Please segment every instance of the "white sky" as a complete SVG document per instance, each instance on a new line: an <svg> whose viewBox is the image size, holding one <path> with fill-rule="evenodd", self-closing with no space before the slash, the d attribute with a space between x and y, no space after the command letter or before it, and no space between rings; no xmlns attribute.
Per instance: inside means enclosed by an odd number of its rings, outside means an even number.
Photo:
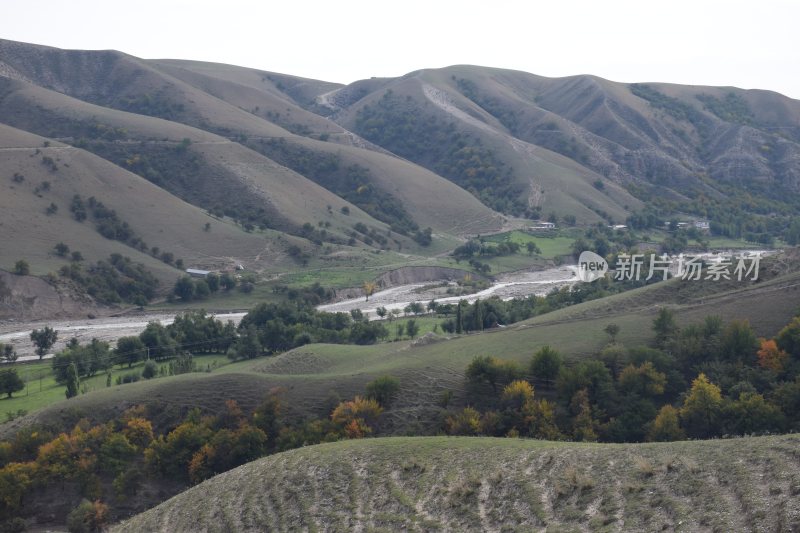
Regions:
<svg viewBox="0 0 800 533"><path fill-rule="evenodd" d="M404 2L333 0L326 1L142 0L122 3L111 0L0 0L0 38L68 48L117 49L144 58L176 58L215 61L343 83L373 76L398 76L417 69L465 63L522 70L545 76L592 74L622 82L652 81L771 89L800 100L800 0L660 0L595 0L463 1L457 2L408 0Z"/></svg>

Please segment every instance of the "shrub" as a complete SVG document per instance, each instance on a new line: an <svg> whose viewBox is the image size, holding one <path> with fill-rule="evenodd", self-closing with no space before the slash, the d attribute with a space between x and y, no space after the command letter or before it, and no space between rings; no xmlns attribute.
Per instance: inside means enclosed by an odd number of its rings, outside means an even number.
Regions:
<svg viewBox="0 0 800 533"><path fill-rule="evenodd" d="M145 362L144 368L142 372L142 377L145 379L151 379L158 374L158 367L154 360L149 360Z"/></svg>
<svg viewBox="0 0 800 533"><path fill-rule="evenodd" d="M383 407L388 407L400 388L400 384L398 379L387 375L378 378L367 384L366 389L366 394L367 398L375 400Z"/></svg>
<svg viewBox="0 0 800 533"><path fill-rule="evenodd" d="M68 515L67 524L68 530L72 533L98 533L102 531L108 523L109 513L108 507L99 501L91 502L85 499Z"/></svg>

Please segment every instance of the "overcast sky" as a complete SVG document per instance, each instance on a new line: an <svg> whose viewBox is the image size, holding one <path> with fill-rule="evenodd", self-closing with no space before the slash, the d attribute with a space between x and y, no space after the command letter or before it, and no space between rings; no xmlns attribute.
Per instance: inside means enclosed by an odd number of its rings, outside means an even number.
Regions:
<svg viewBox="0 0 800 533"><path fill-rule="evenodd" d="M176 58L215 61L344 83L374 76L398 76L417 69L458 64L473 64L522 70L545 76L563 76L587 73L622 82L658 81L691 84L771 89L800 100L800 0L677 0L665 1L631 0L465 1L453 2L408 0L404 2L356 1L300 2L176 0L117 2L109 0L1 0L0 5L0 38L68 48L117 49L144 58Z"/></svg>

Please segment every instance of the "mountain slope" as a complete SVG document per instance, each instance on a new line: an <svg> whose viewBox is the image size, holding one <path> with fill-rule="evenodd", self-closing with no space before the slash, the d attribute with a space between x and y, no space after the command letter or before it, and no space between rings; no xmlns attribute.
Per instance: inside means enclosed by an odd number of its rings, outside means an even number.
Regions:
<svg viewBox="0 0 800 533"><path fill-rule="evenodd" d="M236 67L218 66L193 62L145 61L116 52L65 51L2 40L0 44L0 58L8 78L32 83L97 105L170 120L214 133L255 150L311 178L340 196L345 197L388 225L394 225L394 219L383 206L389 204L406 219L408 228L431 226L435 231L446 231L462 222L466 232L485 232L498 229L503 223L500 218L465 192L439 177L412 164L387 161L393 156L352 146L361 143L355 136L324 118L304 110L276 87L301 86L295 78ZM305 97L302 88L292 91L296 98L308 100L317 92L330 89L334 85L306 80L309 93ZM315 221L316 208L334 204L328 199L309 206L302 217L302 223ZM429 194L440 194L439 205L443 207L442 215L430 215ZM285 207L304 203L286 197L285 204L274 209L270 216L286 218ZM332 160L339 170L339 187L328 179L325 168ZM348 146L312 141L289 131L345 142ZM297 174L291 174L305 197L308 188ZM285 196L286 190L277 190L270 200L274 203ZM362 191L375 188L379 194L365 195ZM379 229L384 225L372 223Z"/></svg>
<svg viewBox="0 0 800 533"><path fill-rule="evenodd" d="M144 264L165 282L172 282L181 272L146 253L153 246L184 260L184 264L219 268L240 262L259 263L258 255L270 255L264 252L283 250L276 241L278 234L262 237L249 234L232 224L212 217L198 208L182 201L142 178L88 152L0 124L0 145L6 177L0 185L4 192L0 197L0 240L15 245L3 247L1 267L9 271L17 259L27 259L34 274L47 274L67 262L54 254L53 246L64 241L73 251L80 251L86 260L93 261L106 258L110 253L120 253ZM102 236L91 219L79 222L70 209L76 194L86 201L92 196L116 212L120 221L128 223L133 234L147 244L145 250ZM47 212L51 204L56 206L54 212Z"/></svg>
<svg viewBox="0 0 800 533"><path fill-rule="evenodd" d="M507 210L533 209L538 213L572 214L587 221L587 209L619 222L626 212L643 207L618 186L646 201L661 199L676 202L676 207L728 223L723 213L709 212L701 198L737 205L751 194L779 205L778 209L798 213L796 194L800 185L800 102L766 91L747 91L731 88L681 86L662 84L621 84L591 76L546 78L522 72L469 66L417 71L400 78L359 82L324 95L318 100L330 107L337 122L380 145L439 172L463 186L477 186L487 202ZM485 161L472 167L480 172L497 160L506 164L508 190L527 191L527 202L509 206L490 184L503 177L502 172L488 173L483 180L471 183L457 171L465 165L457 150L464 145ZM425 137L441 143L416 142ZM769 210L769 203L750 210ZM408 129L417 133L412 139L405 134Z"/></svg>
<svg viewBox="0 0 800 533"><path fill-rule="evenodd" d="M116 532L153 531L260 531L398 529L414 531L444 530L481 531L560 529L641 531L674 530L768 531L800 527L800 501L796 497L800 481L800 468L795 451L800 441L797 435L642 445L586 445L510 439L440 437L373 439L319 445L274 455L221 474L111 529Z"/></svg>

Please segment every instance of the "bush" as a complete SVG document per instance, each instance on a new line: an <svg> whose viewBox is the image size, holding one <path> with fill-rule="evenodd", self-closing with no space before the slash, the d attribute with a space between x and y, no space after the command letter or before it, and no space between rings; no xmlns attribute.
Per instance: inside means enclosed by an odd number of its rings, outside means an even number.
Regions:
<svg viewBox="0 0 800 533"><path fill-rule="evenodd" d="M376 400L382 407L388 407L391 402L398 392L400 388L400 384L398 379L387 375L378 378L367 384L366 389L366 394L367 398Z"/></svg>
<svg viewBox="0 0 800 533"><path fill-rule="evenodd" d="M145 379L151 379L158 374L158 368L156 362L151 360L145 362L144 368L142 372L142 377Z"/></svg>
<svg viewBox="0 0 800 533"><path fill-rule="evenodd" d="M13 273L17 275L30 275L30 265L26 260L22 259L15 262Z"/></svg>
<svg viewBox="0 0 800 533"><path fill-rule="evenodd" d="M67 524L68 530L72 533L90 533L101 532L108 523L108 507L99 501L91 502L85 499L68 515Z"/></svg>

